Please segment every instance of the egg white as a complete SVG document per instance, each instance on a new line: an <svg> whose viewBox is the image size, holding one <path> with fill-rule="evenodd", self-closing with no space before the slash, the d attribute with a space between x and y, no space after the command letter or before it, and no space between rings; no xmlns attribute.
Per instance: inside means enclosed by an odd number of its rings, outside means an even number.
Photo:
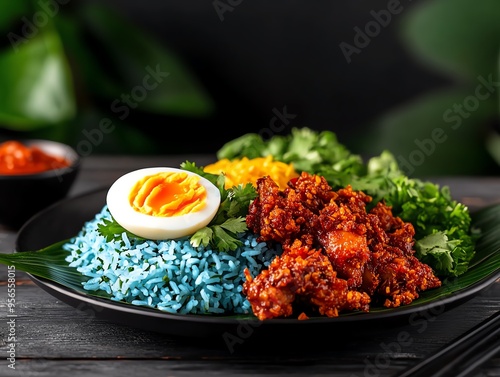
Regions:
<svg viewBox="0 0 500 377"><path fill-rule="evenodd" d="M192 172L180 169L167 167L152 167L132 171L118 178L112 185L108 191L106 199L107 206L111 214L115 221L128 231L140 237L153 240L176 239L193 234L198 230L209 224L215 215L220 205L221 197L219 189L207 179ZM144 177L160 173L167 172L184 173L199 177L199 183L205 187L207 195L205 201L205 206L199 211L182 215L171 217L152 216L147 214L141 213L133 209L129 201L129 196L132 189L136 183Z"/></svg>

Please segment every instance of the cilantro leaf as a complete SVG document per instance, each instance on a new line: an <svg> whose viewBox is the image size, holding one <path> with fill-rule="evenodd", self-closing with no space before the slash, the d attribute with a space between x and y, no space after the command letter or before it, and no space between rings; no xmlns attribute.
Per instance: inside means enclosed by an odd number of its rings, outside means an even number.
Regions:
<svg viewBox="0 0 500 377"><path fill-rule="evenodd" d="M233 159L245 157L250 158L272 156L274 160L292 164L297 172L306 171L313 174L317 174L323 171L330 172L334 171L344 176L348 174L361 174L365 168L361 156L352 153L342 144L338 140L336 134L330 131L316 132L306 127L301 128L292 128L291 133L285 136L281 135L276 135L267 140L265 140L257 134L250 133L228 142L218 152L216 157L221 158Z"/></svg>
<svg viewBox="0 0 500 377"><path fill-rule="evenodd" d="M240 217L236 218L228 218L224 223L220 224L221 227L230 232L234 234L245 232L247 229L246 223L246 219L243 217Z"/></svg>
<svg viewBox="0 0 500 377"><path fill-rule="evenodd" d="M217 153L217 157L219 160L224 158L231 159L237 158L240 156L246 156L249 158L253 158L260 157L262 151L266 146L266 144L260 135L255 133L249 133L251 134L246 134L232 140L221 147Z"/></svg>
<svg viewBox="0 0 500 377"><path fill-rule="evenodd" d="M209 245L213 237L213 231L211 227L206 226L196 231L190 238L190 244L194 247L204 246L205 247Z"/></svg>
<svg viewBox="0 0 500 377"><path fill-rule="evenodd" d="M101 234L101 235L105 237L107 243L108 242L115 240L121 241L121 236L124 232L129 239L144 240L144 238L138 236L128 231L119 224L113 219L111 220L103 219L101 223L98 224L98 230Z"/></svg>
<svg viewBox="0 0 500 377"><path fill-rule="evenodd" d="M213 174L205 172L193 162L186 161L181 164L181 168L195 173L207 179L219 188L221 196L221 201L219 208L214 217L208 225L200 229L190 236L190 242L193 247L202 246L210 246L220 251L234 251L237 247L241 246L241 241L238 240L238 235L248 230L245 219L250 203L257 195L257 191L251 183L244 185L240 185L226 189L225 186L225 176L222 174Z"/></svg>
<svg viewBox="0 0 500 377"><path fill-rule="evenodd" d="M212 228L215 235L214 240L215 244L215 248L220 251L226 252L229 251L234 250L242 245L241 241L234 237L234 235L224 230L222 226L218 225L214 225Z"/></svg>
<svg viewBox="0 0 500 377"><path fill-rule="evenodd" d="M232 188L229 193L229 205L226 209L227 215L229 218L246 216L250 202L257 197L257 192L255 188L250 182L245 185L239 185Z"/></svg>

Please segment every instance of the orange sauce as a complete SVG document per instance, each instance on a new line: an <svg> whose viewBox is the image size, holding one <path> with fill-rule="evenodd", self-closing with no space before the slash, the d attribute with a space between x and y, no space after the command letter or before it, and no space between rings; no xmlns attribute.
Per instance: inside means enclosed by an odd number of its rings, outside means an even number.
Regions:
<svg viewBox="0 0 500 377"><path fill-rule="evenodd" d="M32 174L65 167L70 166L70 161L62 157L49 155L38 147L34 146L27 146L17 141L6 141L0 145L0 174L7 175Z"/></svg>

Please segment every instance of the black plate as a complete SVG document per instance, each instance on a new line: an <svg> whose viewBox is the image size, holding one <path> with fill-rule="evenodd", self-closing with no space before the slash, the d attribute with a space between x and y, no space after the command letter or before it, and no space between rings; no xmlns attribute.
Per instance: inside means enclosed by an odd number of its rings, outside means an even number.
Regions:
<svg viewBox="0 0 500 377"><path fill-rule="evenodd" d="M377 310L373 312L344 315L335 318L319 317L303 321L294 318L263 321L247 317L241 318L230 316L194 315L169 314L158 310L126 304L85 294L51 281L30 275L32 280L51 295L89 315L89 318L98 317L114 322L166 334L184 336L217 336L224 341L237 343L255 334L276 335L282 334L305 335L313 336L331 331L359 331L365 326L381 328L407 324L418 315L438 315L449 309L466 301L500 277L500 270L476 281L465 289L455 291L451 290L438 299L420 304L417 299L412 305L391 309ZM40 249L62 240L76 235L86 221L92 220L105 204L106 188L76 197L67 199L55 204L31 218L20 230L17 237L16 250L20 252Z"/></svg>

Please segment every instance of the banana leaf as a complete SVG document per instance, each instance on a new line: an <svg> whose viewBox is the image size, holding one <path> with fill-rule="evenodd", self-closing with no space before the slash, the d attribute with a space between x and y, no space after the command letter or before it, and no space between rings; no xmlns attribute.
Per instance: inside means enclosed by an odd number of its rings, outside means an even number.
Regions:
<svg viewBox="0 0 500 377"><path fill-rule="evenodd" d="M17 131L28 131L46 128L73 119L76 113L76 101L69 64L64 53L62 43L58 34L54 28L48 25L44 29L27 42L13 48L0 50L0 88L0 123L2 127Z"/></svg>
<svg viewBox="0 0 500 377"><path fill-rule="evenodd" d="M500 205L493 205L472 213L473 227L480 230L481 234L477 242L476 253L467 271L461 275L452 279L444 279L441 287L423 292L418 299L403 308L391 309L380 307L372 307L370 313L384 312L432 303L478 286L482 286L486 283L492 282L500 277ZM15 266L16 269L40 278L46 279L86 295L103 298L112 297L104 291L88 291L84 289L82 284L89 278L84 276L73 267L69 266L65 259L68 253L62 246L71 239L66 239L39 250L14 252L9 254L0 254L0 263L11 266ZM237 315L238 319L252 319L253 315ZM345 313L340 316L355 315L366 315L363 313Z"/></svg>

